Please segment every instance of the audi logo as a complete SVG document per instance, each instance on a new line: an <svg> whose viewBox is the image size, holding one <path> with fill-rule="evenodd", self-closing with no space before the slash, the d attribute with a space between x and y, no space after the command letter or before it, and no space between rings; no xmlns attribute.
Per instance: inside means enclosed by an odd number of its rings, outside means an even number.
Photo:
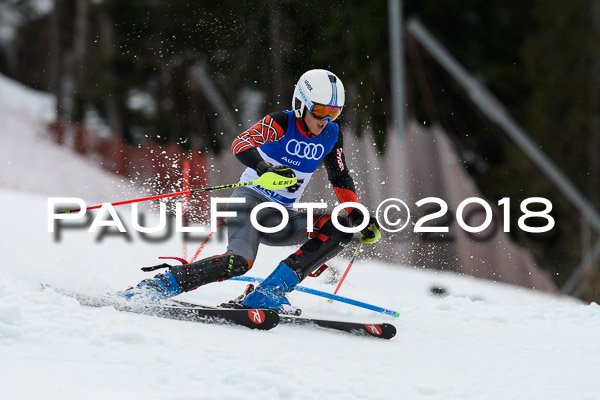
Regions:
<svg viewBox="0 0 600 400"><path fill-rule="evenodd" d="M287 153L293 156L310 160L319 160L323 157L325 149L323 145L310 143L300 142L295 139L291 139L286 145L286 149Z"/></svg>

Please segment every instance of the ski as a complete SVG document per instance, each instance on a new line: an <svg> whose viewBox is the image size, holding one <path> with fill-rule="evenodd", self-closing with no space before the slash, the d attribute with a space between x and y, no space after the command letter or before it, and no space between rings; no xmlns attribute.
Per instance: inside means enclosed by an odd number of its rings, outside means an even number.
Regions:
<svg viewBox="0 0 600 400"><path fill-rule="evenodd" d="M225 308L217 306L207 306L194 303L171 299L162 304L131 302L119 298L95 296L61 289L47 285L43 287L50 288L59 293L77 300L84 306L99 307L112 307L116 310L173 319L206 323L235 324L244 326L254 329L270 330L280 323L295 325L312 325L362 336L368 336L391 340L396 334L396 329L394 325L386 323L377 324L320 319L283 314L279 314L274 310Z"/></svg>
<svg viewBox="0 0 600 400"><path fill-rule="evenodd" d="M224 324L231 324L243 326L253 329L269 330L277 326L280 320L279 315L276 311L264 309L230 309L195 305L189 306L178 304L144 303L124 300L119 298L96 296L66 290L43 284L43 288L49 288L63 295L76 299L81 305L93 307L112 307L119 311L122 311L171 319L205 323Z"/></svg>
<svg viewBox="0 0 600 400"><path fill-rule="evenodd" d="M313 325L321 327L345 332L361 336L370 336L388 340L393 338L396 334L396 329L394 325L386 323L377 324L330 320L319 319L303 317L299 317L290 315L280 315L280 320L282 324L304 325Z"/></svg>
<svg viewBox="0 0 600 400"><path fill-rule="evenodd" d="M394 325L386 323L377 324L352 322L332 320L317 319L306 317L300 317L296 315L284 314L279 313L279 317L282 324L304 325L315 325L321 327L345 332L362 336L371 336L384 339L392 339L396 334L396 329ZM189 307L206 307L196 304L172 299L171 302L178 305ZM212 307L220 309L219 307Z"/></svg>

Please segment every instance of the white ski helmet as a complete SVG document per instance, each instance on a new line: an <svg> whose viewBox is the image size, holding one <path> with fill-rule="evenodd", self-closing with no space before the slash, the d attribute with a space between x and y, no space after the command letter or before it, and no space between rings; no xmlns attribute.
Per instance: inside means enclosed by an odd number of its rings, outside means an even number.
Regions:
<svg viewBox="0 0 600 400"><path fill-rule="evenodd" d="M296 117L300 118L304 115L305 109L318 119L328 119L331 121L335 120L341 113L345 100L344 86L339 78L331 72L323 69L314 69L306 72L301 76L296 86L293 97L292 108Z"/></svg>

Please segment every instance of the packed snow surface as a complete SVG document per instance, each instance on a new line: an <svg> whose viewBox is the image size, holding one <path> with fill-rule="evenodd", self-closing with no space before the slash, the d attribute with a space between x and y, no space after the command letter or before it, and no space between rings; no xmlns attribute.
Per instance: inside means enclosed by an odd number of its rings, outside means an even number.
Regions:
<svg viewBox="0 0 600 400"><path fill-rule="evenodd" d="M149 276L138 268L159 263L158 256L182 256L182 240L178 234L151 244L136 233L102 236L82 228L61 231L60 241L48 229L48 196L77 196L91 202L129 199L134 190L120 180L92 167L89 162L53 144L43 136L43 125L25 114L11 112L0 102L1 131L0 205L3 212L0 242L0 385L3 399L104 399L111 398L176 399L319 399L600 399L600 383L596 370L600 353L600 306L498 283L400 265L397 259L379 263L359 256L338 294L399 311L399 319L298 292L289 295L293 304L304 310L304 315L356 321L393 323L399 331L391 341L356 336L314 327L281 325L270 331L254 331L243 327L202 324L120 312L110 308L88 308L51 290L41 290L42 283L92 294L117 292ZM211 284L181 296L185 300L215 305L239 295L246 284L232 281ZM261 247L256 264L247 275L265 277L280 260L296 249ZM325 276L304 280L303 285L332 293L334 289ZM220 254L226 247L216 234L200 257ZM353 250L349 248L330 264L343 271ZM130 228L131 210L126 206L119 214ZM444 288L448 295L443 297L430 294L432 286ZM201 242L188 243L187 254L193 254Z"/></svg>

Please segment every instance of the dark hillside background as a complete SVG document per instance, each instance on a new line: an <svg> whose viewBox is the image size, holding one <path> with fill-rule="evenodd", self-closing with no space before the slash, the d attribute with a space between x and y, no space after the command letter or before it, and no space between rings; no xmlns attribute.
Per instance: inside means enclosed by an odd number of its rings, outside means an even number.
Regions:
<svg viewBox="0 0 600 400"><path fill-rule="evenodd" d="M338 74L346 86L347 102L341 126L360 135L372 130L377 148L384 154L391 121L391 100L387 1L226 1L212 2L188 1L54 0L54 8L44 9L34 0L4 0L0 6L0 72L35 88L57 94L57 117L70 123L98 123L133 147L149 140L161 146L175 143L185 150L194 147L213 154L228 150L231 138L266 113L289 107L295 81L306 69L327 68ZM417 17L469 71L475 74L504 103L510 114L595 206L600 206L600 1L524 0L403 0L404 17ZM486 119L448 75L413 38L405 34L406 96L408 116L426 125L440 124L456 144L465 166L488 199L512 198L514 208L526 197L539 196L553 200L556 227L545 235L530 235L514 229L514 240L531 249L539 263L549 271L560 288L582 259L582 241L590 243L599 236L589 230L585 220L498 127ZM597 263L586 268L590 281L598 280ZM600 294L591 290L586 298L599 300Z"/></svg>

